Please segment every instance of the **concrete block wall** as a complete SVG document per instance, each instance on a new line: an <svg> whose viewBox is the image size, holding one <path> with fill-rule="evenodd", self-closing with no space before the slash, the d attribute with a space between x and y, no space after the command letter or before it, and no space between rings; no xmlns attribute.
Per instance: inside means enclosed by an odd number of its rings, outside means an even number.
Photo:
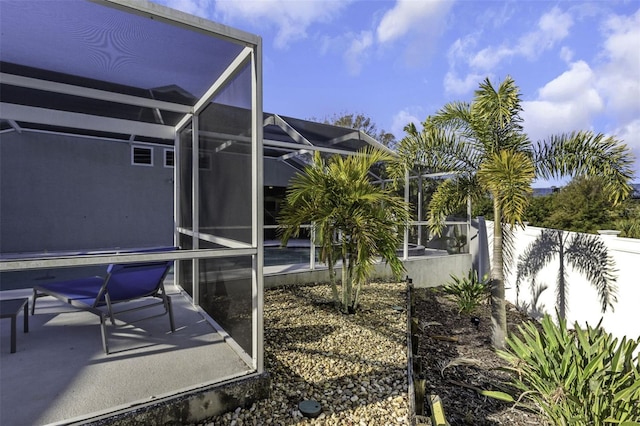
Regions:
<svg viewBox="0 0 640 426"><path fill-rule="evenodd" d="M472 265L472 258L470 254L458 254L454 255L430 256L411 258L403 262L406 269L405 275L411 278L415 287L431 287L443 285L450 281L450 275L466 276ZM264 287L269 288L290 285L302 285L329 281L328 269L322 267L312 271L308 270L297 271L287 270L278 273L264 275ZM383 263L377 263L372 279L389 280L395 279L389 267ZM341 269L337 268L338 275Z"/></svg>

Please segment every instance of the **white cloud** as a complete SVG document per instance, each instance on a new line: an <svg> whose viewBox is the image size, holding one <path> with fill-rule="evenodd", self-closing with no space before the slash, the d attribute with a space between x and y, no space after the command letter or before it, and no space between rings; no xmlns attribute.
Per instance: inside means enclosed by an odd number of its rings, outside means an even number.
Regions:
<svg viewBox="0 0 640 426"><path fill-rule="evenodd" d="M423 30L432 27L437 24L451 7L452 2L443 0L434 1L397 0L395 6L384 15L377 29L377 38L382 43L389 42L399 38L412 31L418 29Z"/></svg>
<svg viewBox="0 0 640 426"><path fill-rule="evenodd" d="M391 133L395 135L398 141L402 139L405 136L404 127L410 123L414 123L418 129L422 129L422 120L417 117L409 111L407 109L403 109L394 115L391 127Z"/></svg>
<svg viewBox="0 0 640 426"><path fill-rule="evenodd" d="M574 52L569 47L565 46L563 46L560 51L560 58L564 61L568 63L569 63L573 60Z"/></svg>
<svg viewBox="0 0 640 426"><path fill-rule="evenodd" d="M350 74L355 75L359 74L362 68L364 59L366 60L368 49L373 45L373 34L369 31L363 31L357 35L353 35L349 48L344 52L344 59L347 65Z"/></svg>
<svg viewBox="0 0 640 426"><path fill-rule="evenodd" d="M213 15L214 7L214 0L165 0L157 1L158 3L162 3L169 7L194 15L204 18L209 18Z"/></svg>
<svg viewBox="0 0 640 426"><path fill-rule="evenodd" d="M595 82L595 78L594 73L587 63L583 61L578 61L571 64L569 70L565 72L547 84L539 90L539 97L548 101L561 102L570 101L582 95L585 90L594 91L593 87Z"/></svg>
<svg viewBox="0 0 640 426"><path fill-rule="evenodd" d="M636 181L640 181L640 118L628 123L614 132L616 139L623 141L631 150L635 157L635 175Z"/></svg>
<svg viewBox="0 0 640 426"><path fill-rule="evenodd" d="M607 99L607 106L623 120L630 120L640 115L640 9L634 15L626 17L618 16L611 17L606 21L604 29L606 37L603 55L605 63L599 71L598 87Z"/></svg>
<svg viewBox="0 0 640 426"><path fill-rule="evenodd" d="M499 46L490 46L483 49L468 58L468 63L474 69L485 70L492 70L501 62L505 59L516 56L522 56L531 60L537 58L542 52L554 47L556 43L566 38L573 23L573 21L570 14L561 12L559 8L555 7L552 10L542 15L538 22L537 29L527 33L520 37L515 44L511 46L507 43Z"/></svg>
<svg viewBox="0 0 640 426"><path fill-rule="evenodd" d="M444 86L446 94L461 95L468 93L478 86L481 81L487 76L485 75L469 73L464 78L460 78L452 71L448 71L444 78Z"/></svg>
<svg viewBox="0 0 640 426"><path fill-rule="evenodd" d="M541 16L535 29L526 33L514 41L510 39L499 45L488 46L475 51L480 33L473 34L462 39L457 39L450 47L448 51L449 70L444 80L445 90L450 93L459 95L467 94L474 88L479 80L478 75L486 76L491 74L503 61L519 56L532 60L536 58L545 51L552 48L559 42L568 36L573 20L570 14L562 11L557 7L555 7ZM563 48L560 54L567 62L571 60L572 54L570 50ZM505 22L510 16L505 8L501 22ZM462 67L469 69L466 76L460 77Z"/></svg>
<svg viewBox="0 0 640 426"><path fill-rule="evenodd" d="M640 10L629 16L613 16L605 18L602 30L602 50L592 65L582 61L571 62L568 70L539 89L537 100L523 103L525 127L530 137L535 141L557 133L578 130L591 130L612 135L627 144L635 156L636 180L640 177ZM563 49L560 56L564 59L571 58L573 53Z"/></svg>
<svg viewBox="0 0 640 426"><path fill-rule="evenodd" d="M244 21L250 21L258 25L276 26L277 32L274 43L277 48L285 48L292 42L306 37L308 27L317 22L328 22L338 14L349 4L351 0L337 0L325 2L319 1L260 0L248 1L236 1L216 0L216 14L223 18L225 22L235 23Z"/></svg>
<svg viewBox="0 0 640 426"><path fill-rule="evenodd" d="M624 141L631 148L636 150L639 155L640 153L640 118L639 118L628 123L624 126L616 130L614 133L617 138ZM640 161L640 157L635 158Z"/></svg>
<svg viewBox="0 0 640 426"><path fill-rule="evenodd" d="M523 102L523 115L525 129L532 140L536 141L554 134L574 131L591 129L593 118L604 110L604 103L596 88L596 80L592 70L585 62L579 61L571 64L570 69L545 85L538 91L538 99L528 102Z"/></svg>
<svg viewBox="0 0 640 426"><path fill-rule="evenodd" d="M470 66L475 69L486 70L490 70L500 63L503 59L514 55L515 51L507 46L503 46L495 48L493 47L484 48L474 55L469 61Z"/></svg>
<svg viewBox="0 0 640 426"><path fill-rule="evenodd" d="M559 8L554 7L551 11L543 15L539 21L537 30L526 34L519 39L513 51L524 56L529 59L534 59L540 55L540 53L553 47L557 42L562 40L569 35L569 30L573 24L573 20L570 14L561 12Z"/></svg>
<svg viewBox="0 0 640 426"><path fill-rule="evenodd" d="M454 66L458 61L467 61L470 56L469 52L473 50L477 44L477 34L469 34L463 38L459 38L454 41L449 48L447 52L447 56L448 60L450 66Z"/></svg>

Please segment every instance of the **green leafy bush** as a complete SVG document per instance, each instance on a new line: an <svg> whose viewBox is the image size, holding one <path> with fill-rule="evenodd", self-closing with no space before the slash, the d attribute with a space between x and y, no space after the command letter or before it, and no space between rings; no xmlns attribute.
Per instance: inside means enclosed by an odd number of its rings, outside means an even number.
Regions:
<svg viewBox="0 0 640 426"><path fill-rule="evenodd" d="M470 314L477 306L489 298L490 290L486 279L479 279L476 271L470 270L467 277L462 278L451 275L453 282L444 286L443 290L446 294L450 295L457 304L460 313Z"/></svg>
<svg viewBox="0 0 640 426"><path fill-rule="evenodd" d="M518 402L524 405L528 402L534 402L555 425L638 425L640 421L640 358L633 354L640 342L624 338L620 341L600 327L600 323L594 328L588 325L586 330L574 324L575 330L568 330L563 319L556 325L548 314L541 321L542 333L534 323L527 323L519 327L521 337L514 335L507 339L509 349L497 353L508 362L514 375L512 384L522 393ZM493 391L491 396L513 401L510 395Z"/></svg>

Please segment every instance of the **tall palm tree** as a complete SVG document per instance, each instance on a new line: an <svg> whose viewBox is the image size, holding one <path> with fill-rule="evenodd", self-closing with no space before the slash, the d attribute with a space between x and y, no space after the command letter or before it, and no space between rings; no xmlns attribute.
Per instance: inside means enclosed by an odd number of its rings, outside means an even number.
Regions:
<svg viewBox="0 0 640 426"><path fill-rule="evenodd" d="M571 267L585 275L593 286L597 289L603 313L616 302L616 279L613 260L608 254L606 246L598 236L580 233L568 234L561 230L549 229L543 229L540 234L519 257L518 262L516 280L517 292L524 279L531 277L533 283L539 272L557 256L559 261L556 292L557 299L556 308L560 319L566 319L568 290L567 275L567 267Z"/></svg>
<svg viewBox="0 0 640 426"><path fill-rule="evenodd" d="M474 200L488 193L493 200L494 226L493 261L491 275L493 342L496 347L504 348L506 332L506 315L504 293L505 259L504 244L510 228L522 222L534 178L550 179L573 175L601 175L606 181L604 189L615 204L627 197L631 190L629 182L633 175L632 163L633 158L628 148L613 138L584 131L558 135L533 144L524 132L520 114L522 110L519 89L512 78L507 77L496 89L487 78L481 83L471 103L455 102L447 104L433 116L427 117L420 132L412 124L405 128L407 135L400 142L397 150L401 157L389 171L398 179L417 164L428 167L432 173L443 172L458 172L455 176L446 180L438 187L431 200L429 218L431 231L438 233L442 228L446 216L462 207L468 198Z"/></svg>
<svg viewBox="0 0 640 426"><path fill-rule="evenodd" d="M389 265L396 276L400 276L405 268L395 253L401 243L402 231L409 218L408 208L405 202L388 190L372 183L369 178L369 171L376 163L392 160L391 156L378 150L368 149L356 155L344 157L336 155L325 161L317 151L310 165L292 179L279 220L282 245L299 234L300 225L313 223L321 249L320 257L329 267L332 290L334 299L344 312L353 312L357 309L362 288L373 268L375 257L381 256ZM335 266L338 260L342 261L342 290L339 294L336 282Z"/></svg>

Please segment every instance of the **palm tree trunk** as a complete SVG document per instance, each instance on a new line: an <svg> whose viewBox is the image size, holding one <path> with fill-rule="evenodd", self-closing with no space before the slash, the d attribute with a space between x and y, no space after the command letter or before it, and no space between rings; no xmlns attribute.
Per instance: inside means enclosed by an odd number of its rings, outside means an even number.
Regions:
<svg viewBox="0 0 640 426"><path fill-rule="evenodd" d="M495 348L502 349L505 347L505 340L507 332L506 323L505 293L504 284L503 234L502 221L502 213L497 201L497 197L494 196L494 231L493 254L493 262L491 274L492 278L491 289L491 311L493 328L492 333L492 341Z"/></svg>
<svg viewBox="0 0 640 426"><path fill-rule="evenodd" d="M350 305L350 295L349 274L347 256L347 249L346 244L343 240L342 245L342 308L343 312L348 312L348 308Z"/></svg>
<svg viewBox="0 0 640 426"><path fill-rule="evenodd" d="M352 257L349 253L347 256L347 268L346 266L347 272L347 296L346 309L348 313L353 313L353 274L354 262Z"/></svg>
<svg viewBox="0 0 640 426"><path fill-rule="evenodd" d="M362 283L359 279L355 284L355 288L353 302L353 310L356 311L359 305L360 294L362 287Z"/></svg>
<svg viewBox="0 0 640 426"><path fill-rule="evenodd" d="M327 259L329 271L329 275L332 291L334 303L337 307L340 303L340 299L337 286L336 280L336 276L334 260L332 253Z"/></svg>

